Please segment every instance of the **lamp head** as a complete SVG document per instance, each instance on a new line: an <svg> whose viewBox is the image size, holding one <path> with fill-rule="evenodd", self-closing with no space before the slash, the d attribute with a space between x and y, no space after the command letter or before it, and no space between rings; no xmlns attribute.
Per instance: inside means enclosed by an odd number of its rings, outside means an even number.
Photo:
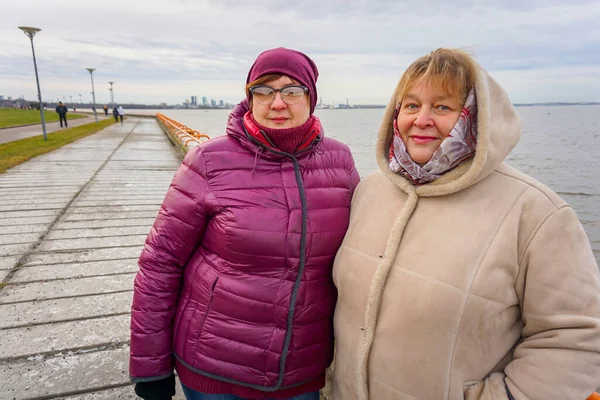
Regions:
<svg viewBox="0 0 600 400"><path fill-rule="evenodd" d="M21 29L28 37L33 38L37 32L41 31L41 29L33 27L31 27L22 26L17 28Z"/></svg>

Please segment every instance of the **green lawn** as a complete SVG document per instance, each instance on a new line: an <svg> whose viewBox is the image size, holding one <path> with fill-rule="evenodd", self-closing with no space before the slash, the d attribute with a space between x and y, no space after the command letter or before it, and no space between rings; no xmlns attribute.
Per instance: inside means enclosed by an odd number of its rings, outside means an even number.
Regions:
<svg viewBox="0 0 600 400"><path fill-rule="evenodd" d="M23 125L41 123L41 116L39 110L29 110L6 108L0 108L0 128ZM54 111L46 110L44 114L46 122L54 122L59 120L58 114ZM85 115L69 112L68 111L67 116L67 120L81 118L85 117Z"/></svg>
<svg viewBox="0 0 600 400"><path fill-rule="evenodd" d="M111 119L102 120L97 123L94 122L76 127L64 129L56 132L48 133L46 142L43 138L43 135L36 136L3 144L0 144L0 173L1 173L36 156L50 152L76 140L93 134L113 124L115 120Z"/></svg>

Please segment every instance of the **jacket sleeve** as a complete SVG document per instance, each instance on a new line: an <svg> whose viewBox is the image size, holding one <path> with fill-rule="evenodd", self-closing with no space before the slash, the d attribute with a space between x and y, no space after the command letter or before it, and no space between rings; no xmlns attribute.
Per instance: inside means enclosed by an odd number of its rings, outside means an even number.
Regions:
<svg viewBox="0 0 600 400"><path fill-rule="evenodd" d="M131 319L130 378L133 382L138 382L158 380L170 376L173 370L172 347L172 324L184 267L202 239L208 220L213 210L209 199L213 197L209 188L204 158L199 147L189 152L176 174L168 190L157 217L146 240L144 248L138 262L139 269L134 282L134 290Z"/></svg>
<svg viewBox="0 0 600 400"><path fill-rule="evenodd" d="M600 385L600 273L587 237L573 210L569 207L563 207L548 217L533 236L520 261L520 274L516 288L520 304L523 323L522 340L514 350L513 359L505 369L505 388L499 384L497 374L493 374L479 384L481 396L473 391L474 396L468 397L468 389L465 393L465 400L509 399L506 387L515 400L576 399L587 399Z"/></svg>
<svg viewBox="0 0 600 400"><path fill-rule="evenodd" d="M347 158L348 166L347 166L350 176L350 185L351 193L353 194L361 179L358 171L356 167L352 153L349 147L347 145L348 156L348 160Z"/></svg>

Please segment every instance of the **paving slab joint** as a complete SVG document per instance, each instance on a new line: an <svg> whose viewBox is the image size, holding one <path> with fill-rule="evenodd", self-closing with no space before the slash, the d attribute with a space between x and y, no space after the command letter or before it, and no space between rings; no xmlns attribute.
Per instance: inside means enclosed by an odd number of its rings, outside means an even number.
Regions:
<svg viewBox="0 0 600 400"><path fill-rule="evenodd" d="M83 395L96 392L109 390L113 389L117 389L134 385L130 382L126 382L128 383L123 383L108 385L94 387L81 390L69 391L62 392L55 394L43 396L29 397L22 400L44 400L63 399L67 397L75 396L79 395Z"/></svg>
<svg viewBox="0 0 600 400"><path fill-rule="evenodd" d="M22 355L11 357L0 357L0 363L6 364L26 360L31 360L35 359L38 360L42 359L43 360L62 356L67 357L96 352L119 349L129 345L129 341L117 342L97 343L92 345L75 347L73 348L56 350L31 354Z"/></svg>
<svg viewBox="0 0 600 400"><path fill-rule="evenodd" d="M81 321L85 321L120 316L129 315L132 313L129 311L127 312L122 312L105 314L94 316L89 317L69 318L52 320L51 322L33 322L19 325L15 325L2 328L0 328L0 331L4 331L14 329L29 328L37 326L48 325L70 322Z"/></svg>

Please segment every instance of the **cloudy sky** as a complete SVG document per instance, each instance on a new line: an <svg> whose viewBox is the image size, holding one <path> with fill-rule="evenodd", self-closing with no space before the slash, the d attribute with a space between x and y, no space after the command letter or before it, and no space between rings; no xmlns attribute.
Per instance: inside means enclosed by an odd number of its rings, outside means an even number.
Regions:
<svg viewBox="0 0 600 400"><path fill-rule="evenodd" d="M95 67L94 80L97 103L107 103L110 98L108 81L114 81L115 102L180 103L191 95L204 96L233 103L241 98L247 72L257 54L264 49L282 46L301 50L313 58L321 71L317 89L324 102L387 103L395 84L406 67L418 57L437 47L458 47L468 49L508 92L513 102L600 101L600 0L447 1L433 0L425 2L394 0L182 0L173 1L133 0L74 1L60 0L0 0L0 95L36 99L36 90L30 42L17 27L22 25L42 28L34 40L43 99L60 98L91 101L91 82L86 67Z"/></svg>

